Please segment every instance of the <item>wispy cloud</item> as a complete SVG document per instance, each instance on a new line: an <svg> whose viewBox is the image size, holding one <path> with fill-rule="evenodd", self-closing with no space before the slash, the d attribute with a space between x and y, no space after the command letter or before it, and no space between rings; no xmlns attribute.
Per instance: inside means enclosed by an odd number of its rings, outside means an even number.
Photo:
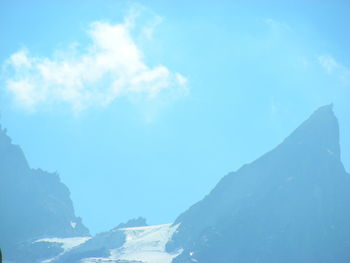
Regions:
<svg viewBox="0 0 350 263"><path fill-rule="evenodd" d="M318 60L320 64L326 71L326 72L330 74L331 73L335 70L339 69L340 67L340 65L338 63L332 56L328 55L321 55L323 56L318 56Z"/></svg>
<svg viewBox="0 0 350 263"><path fill-rule="evenodd" d="M146 99L156 99L163 93L170 93L180 97L186 93L186 85L187 79L179 73L173 72L164 65L152 67L146 64L141 48L133 38L131 33L135 26L135 12L131 12L125 19L123 23L115 24L99 21L91 23L88 33L91 42L86 46L72 45L64 50L56 50L50 57L36 56L31 55L29 50L24 48L11 55L5 63L6 75L6 88L13 96L16 102L25 109L36 110L48 104L64 103L68 105L76 112L92 107L101 106L107 106L120 97L126 97L141 96ZM140 30L147 38L151 38L155 27L161 20L158 16Z"/></svg>
<svg viewBox="0 0 350 263"><path fill-rule="evenodd" d="M342 81L345 86L350 86L350 69L339 62L333 57L330 55L321 55L317 57L317 58L320 65L328 74L333 74L335 75Z"/></svg>
<svg viewBox="0 0 350 263"><path fill-rule="evenodd" d="M265 18L263 19L259 19L267 25L273 30L278 31L291 31L292 29L288 24L278 21L274 19L269 18Z"/></svg>

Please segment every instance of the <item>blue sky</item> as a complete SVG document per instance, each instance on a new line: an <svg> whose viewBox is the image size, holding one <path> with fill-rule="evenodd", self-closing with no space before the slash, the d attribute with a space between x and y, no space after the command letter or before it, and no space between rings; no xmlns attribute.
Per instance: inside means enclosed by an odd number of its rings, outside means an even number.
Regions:
<svg viewBox="0 0 350 263"><path fill-rule="evenodd" d="M342 157L346 170L350 171L350 53L350 19L348 15L350 4L346 1L265 1L127 1L16 1L0 1L0 60L1 64L0 91L1 126L6 127L14 143L21 145L32 167L59 173L63 182L70 188L76 212L93 232L106 230L132 217L145 216L151 224L172 222L178 215L209 192L224 175L255 159L278 144L319 106L332 103L340 124Z"/></svg>

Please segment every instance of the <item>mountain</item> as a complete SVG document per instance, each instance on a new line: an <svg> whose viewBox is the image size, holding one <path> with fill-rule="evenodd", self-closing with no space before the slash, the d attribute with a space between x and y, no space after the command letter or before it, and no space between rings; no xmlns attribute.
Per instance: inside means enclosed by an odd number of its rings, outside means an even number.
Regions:
<svg viewBox="0 0 350 263"><path fill-rule="evenodd" d="M148 226L143 218L133 219L110 230L91 237L79 218L75 216L67 187L60 182L58 175L32 169L28 165L20 147L12 144L5 131L0 128L0 209L1 213L0 230L0 245L4 250L7 263L158 263L282 263L350 263L350 176L341 164L338 123L331 105L319 109L278 146L255 161L242 167L237 171L226 175L209 194L178 217L173 224Z"/></svg>
<svg viewBox="0 0 350 263"><path fill-rule="evenodd" d="M41 238L56 237L67 238L72 237L89 236L89 231L82 223L81 218L76 217L68 188L61 182L57 173L49 173L39 169L31 169L20 147L12 143L5 130L0 127L0 211L1 215L0 226L0 246L6 259L11 261L25 263L33 263L42 258L62 252L61 246L52 246L48 247L44 244L35 243L34 241Z"/></svg>
<svg viewBox="0 0 350 263"><path fill-rule="evenodd" d="M173 260L173 263L234 263L346 263L350 262L350 175L345 171L340 158L338 123L332 109L332 104L319 109L278 146L255 161L224 177L207 196L178 217L174 224L180 226L167 244L167 251L172 252L183 249L183 253Z"/></svg>

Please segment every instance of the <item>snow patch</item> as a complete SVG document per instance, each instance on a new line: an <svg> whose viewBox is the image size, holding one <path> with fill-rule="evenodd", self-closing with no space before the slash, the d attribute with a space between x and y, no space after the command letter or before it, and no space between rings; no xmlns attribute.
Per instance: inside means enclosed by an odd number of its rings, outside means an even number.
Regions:
<svg viewBox="0 0 350 263"><path fill-rule="evenodd" d="M72 221L71 220L70 224L73 229L75 229L77 225L77 223Z"/></svg>
<svg viewBox="0 0 350 263"><path fill-rule="evenodd" d="M53 258L42 261L42 263L48 263L52 262L52 261L65 253L70 250L84 243L90 239L92 238L90 237L72 237L70 238L45 238L34 241L33 243L47 242L52 243L57 243L61 244L61 247L64 251L57 256Z"/></svg>
<svg viewBox="0 0 350 263"><path fill-rule="evenodd" d="M178 227L178 225L174 226L171 224L165 224L161 225L137 227L123 228L117 230L125 232L126 240L122 247L110 250L110 258L88 258L83 260L82 263L111 262L119 260L122 261L137 261L145 263L171 263L173 259L183 251L181 249L175 253L168 253L164 250L166 245Z"/></svg>

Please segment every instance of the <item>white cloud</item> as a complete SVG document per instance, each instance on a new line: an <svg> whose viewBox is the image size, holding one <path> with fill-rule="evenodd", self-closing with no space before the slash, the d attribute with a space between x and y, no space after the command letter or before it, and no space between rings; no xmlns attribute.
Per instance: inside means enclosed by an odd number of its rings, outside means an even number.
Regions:
<svg viewBox="0 0 350 263"><path fill-rule="evenodd" d="M292 31L292 29L288 24L278 21L274 19L268 18L264 18L262 19L258 19L267 25L271 30L276 32Z"/></svg>
<svg viewBox="0 0 350 263"><path fill-rule="evenodd" d="M336 59L329 55L321 55L317 57L317 58L320 65L328 74L332 74L339 78L339 79L343 84L345 86L349 87L350 85L350 69L347 67L338 62Z"/></svg>
<svg viewBox="0 0 350 263"><path fill-rule="evenodd" d="M180 74L178 73L176 73L175 76L179 84L183 86L186 85L187 81L187 78L186 78Z"/></svg>
<svg viewBox="0 0 350 263"><path fill-rule="evenodd" d="M328 55L321 55L323 56L318 56L318 60L320 64L327 72L328 73L332 73L332 72L340 67L339 65L334 58Z"/></svg>
<svg viewBox="0 0 350 263"><path fill-rule="evenodd" d="M152 67L145 63L141 49L134 40L131 33L135 25L135 11L125 18L124 23L114 24L99 21L91 24L88 32L91 42L87 47L79 49L79 45L62 50L58 50L50 57L32 56L28 50L23 49L11 55L6 64L6 69L11 71L6 80L6 86L18 104L25 108L34 110L48 104L63 103L68 104L75 111L80 111L93 106L106 106L122 96L126 97L141 96L146 99L156 99L163 93L169 92L179 97L186 93L186 86L187 79L179 73L173 72L163 65ZM141 31L147 38L151 38L155 27L161 20L157 16L154 21L143 27Z"/></svg>

